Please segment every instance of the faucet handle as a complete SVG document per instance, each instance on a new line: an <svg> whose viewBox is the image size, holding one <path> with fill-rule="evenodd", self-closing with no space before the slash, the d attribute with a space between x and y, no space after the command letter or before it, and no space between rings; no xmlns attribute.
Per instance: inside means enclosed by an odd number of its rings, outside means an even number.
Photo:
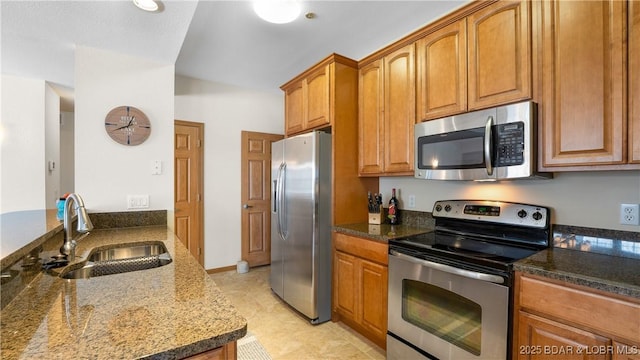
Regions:
<svg viewBox="0 0 640 360"><path fill-rule="evenodd" d="M74 240L70 240L65 242L60 249L61 254L67 255L67 259L72 262L75 258L75 252L77 244L78 243Z"/></svg>

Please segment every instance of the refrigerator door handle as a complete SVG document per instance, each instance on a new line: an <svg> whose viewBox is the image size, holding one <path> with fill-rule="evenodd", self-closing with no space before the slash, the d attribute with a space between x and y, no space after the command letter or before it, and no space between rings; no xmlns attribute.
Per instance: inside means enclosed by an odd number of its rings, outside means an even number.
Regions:
<svg viewBox="0 0 640 360"><path fill-rule="evenodd" d="M286 163L282 163L279 168L278 172L277 187L276 192L277 190L276 199L278 208L277 212L277 216L278 232L282 240L284 241L287 235L285 225L286 217L286 206L284 190L285 186L286 170Z"/></svg>
<svg viewBox="0 0 640 360"><path fill-rule="evenodd" d="M278 191L277 191L279 172L276 179L277 180L273 180L273 185L272 190L273 188L272 203L272 211L275 215L276 214L278 210L278 205L277 207L278 201L278 196L277 198Z"/></svg>

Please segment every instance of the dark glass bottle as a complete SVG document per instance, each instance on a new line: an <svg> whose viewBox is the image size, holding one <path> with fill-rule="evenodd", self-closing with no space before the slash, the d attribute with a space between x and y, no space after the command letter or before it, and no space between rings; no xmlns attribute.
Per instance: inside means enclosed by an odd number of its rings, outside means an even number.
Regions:
<svg viewBox="0 0 640 360"><path fill-rule="evenodd" d="M396 190L394 187L392 190L392 196L389 201L388 217L390 225L396 225L400 224L400 217L398 205L399 205L398 201L396 197Z"/></svg>

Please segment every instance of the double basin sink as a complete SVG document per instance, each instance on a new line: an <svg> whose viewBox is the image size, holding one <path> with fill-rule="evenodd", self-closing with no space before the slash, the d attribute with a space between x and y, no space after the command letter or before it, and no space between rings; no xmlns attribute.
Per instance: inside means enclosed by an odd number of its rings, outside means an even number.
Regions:
<svg viewBox="0 0 640 360"><path fill-rule="evenodd" d="M103 247L93 250L88 257L86 261L73 265L64 270L59 276L65 279L86 279L92 277L123 273L160 267L169 264L172 260L163 242L147 243L119 244L107 247Z"/></svg>

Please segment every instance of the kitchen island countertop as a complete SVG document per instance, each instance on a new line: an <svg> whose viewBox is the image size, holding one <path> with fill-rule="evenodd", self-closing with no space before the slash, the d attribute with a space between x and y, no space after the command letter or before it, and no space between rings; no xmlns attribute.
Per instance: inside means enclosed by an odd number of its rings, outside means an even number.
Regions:
<svg viewBox="0 0 640 360"><path fill-rule="evenodd" d="M1 353L3 359L46 358L51 359L90 358L97 359L136 358L173 359L186 357L216 348L239 339L247 333L247 321L236 310L197 261L166 226L148 226L129 228L97 230L78 242L77 261L83 261L93 248L111 244L163 241L168 250L173 262L159 268L74 280L63 280L54 272L40 274L1 311Z"/></svg>

